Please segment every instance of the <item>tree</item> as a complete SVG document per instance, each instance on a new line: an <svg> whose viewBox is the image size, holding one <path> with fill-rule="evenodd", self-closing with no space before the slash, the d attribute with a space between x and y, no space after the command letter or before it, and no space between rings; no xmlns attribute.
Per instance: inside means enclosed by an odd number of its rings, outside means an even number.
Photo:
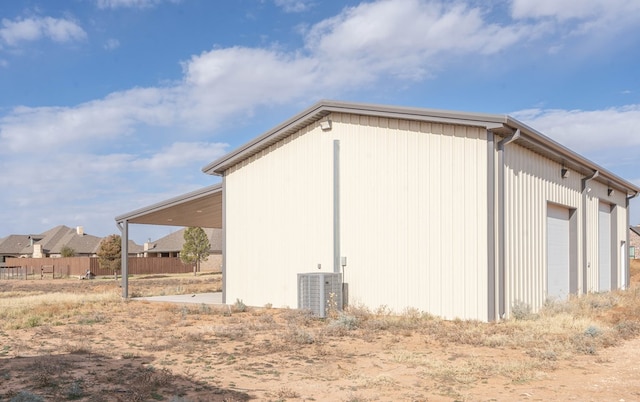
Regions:
<svg viewBox="0 0 640 402"><path fill-rule="evenodd" d="M117 280L117 274L121 267L121 236L114 234L112 234L103 239L100 244L97 253L99 261L100 267L104 269L109 269L113 271L115 279Z"/></svg>
<svg viewBox="0 0 640 402"><path fill-rule="evenodd" d="M209 240L204 230L200 227L190 227L185 229L183 237L185 241L180 254L181 262L189 264L194 264L194 275L200 271L200 263L208 257L211 247Z"/></svg>
<svg viewBox="0 0 640 402"><path fill-rule="evenodd" d="M62 247L60 253L62 257L75 257L76 254L74 249L66 245Z"/></svg>

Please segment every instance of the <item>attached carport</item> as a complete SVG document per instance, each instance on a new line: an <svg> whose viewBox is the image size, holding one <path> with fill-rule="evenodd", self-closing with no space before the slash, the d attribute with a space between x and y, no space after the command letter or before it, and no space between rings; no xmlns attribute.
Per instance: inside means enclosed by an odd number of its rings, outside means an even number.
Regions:
<svg viewBox="0 0 640 402"><path fill-rule="evenodd" d="M223 216L223 197L222 184L220 183L147 206L116 217L116 223L121 232L122 276L122 298L128 298L128 242L129 224L161 225L166 226L216 228L222 228ZM223 290L224 288L224 270L223 272Z"/></svg>

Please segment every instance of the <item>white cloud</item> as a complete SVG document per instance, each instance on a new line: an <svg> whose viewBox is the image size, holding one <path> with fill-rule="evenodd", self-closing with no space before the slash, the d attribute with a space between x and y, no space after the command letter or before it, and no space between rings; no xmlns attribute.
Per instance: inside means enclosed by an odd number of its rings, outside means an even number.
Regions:
<svg viewBox="0 0 640 402"><path fill-rule="evenodd" d="M640 20L640 2L633 0L567 0L563 1L551 0L512 0L511 14L514 19L552 19L560 23L566 24L565 28L570 27L569 31L574 34L585 34L589 33L604 35L631 25L637 25Z"/></svg>
<svg viewBox="0 0 640 402"><path fill-rule="evenodd" d="M167 170L194 164L194 163L203 165L212 161L224 155L228 150L228 144L224 143L213 143L197 142L193 143L181 142L176 142L147 158L137 158L131 163L132 167L149 171L163 170Z"/></svg>
<svg viewBox="0 0 640 402"><path fill-rule="evenodd" d="M164 2L178 3L182 0L97 0L96 3L97 7L103 9L130 8L151 8L156 6Z"/></svg>
<svg viewBox="0 0 640 402"><path fill-rule="evenodd" d="M285 12L292 13L303 12L309 10L313 6L313 2L306 0L274 0L276 6L281 7Z"/></svg>
<svg viewBox="0 0 640 402"><path fill-rule="evenodd" d="M343 67L345 73L353 78L361 75L363 70L376 74L387 73L401 77L421 78L427 75L446 59L458 55L488 55L500 52L520 41L532 36L535 32L525 25L502 26L487 22L483 17L483 11L460 3L430 2L415 0L400 1L384 0L373 3L366 3L347 9L338 16L328 19L312 27L306 37L307 47L320 60L328 60L326 71L340 71Z"/></svg>
<svg viewBox="0 0 640 402"><path fill-rule="evenodd" d="M87 34L76 22L69 19L58 19L51 17L31 17L29 18L12 20L2 19L0 30L0 39L8 45L14 46L22 42L39 40L43 38L48 38L56 42L65 42L80 41L86 39Z"/></svg>
<svg viewBox="0 0 640 402"><path fill-rule="evenodd" d="M533 127L569 148L582 153L592 153L606 149L640 147L640 135L635 134L640 126L640 105L628 105L625 106L600 110L572 110L550 109L532 109L519 111L512 114L516 118Z"/></svg>
<svg viewBox="0 0 640 402"><path fill-rule="evenodd" d="M107 50L113 50L119 47L121 45L120 44L119 40L112 38L110 38L105 42L104 47Z"/></svg>

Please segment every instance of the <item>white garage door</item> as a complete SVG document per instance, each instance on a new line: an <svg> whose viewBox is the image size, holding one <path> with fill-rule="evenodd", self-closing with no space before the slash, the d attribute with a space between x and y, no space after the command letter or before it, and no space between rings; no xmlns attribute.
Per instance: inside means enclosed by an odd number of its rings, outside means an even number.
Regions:
<svg viewBox="0 0 640 402"><path fill-rule="evenodd" d="M566 300L569 294L570 238L569 209L550 204L547 206L547 298Z"/></svg>
<svg viewBox="0 0 640 402"><path fill-rule="evenodd" d="M607 291L611 290L612 253L611 246L611 207L609 204L601 203L599 204L598 225L598 244L599 256L598 261L599 277L599 291Z"/></svg>

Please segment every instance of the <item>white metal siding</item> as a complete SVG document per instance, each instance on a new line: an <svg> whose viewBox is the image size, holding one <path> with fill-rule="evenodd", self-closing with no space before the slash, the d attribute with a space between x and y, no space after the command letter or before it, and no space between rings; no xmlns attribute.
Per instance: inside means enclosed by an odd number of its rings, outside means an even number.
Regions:
<svg viewBox="0 0 640 402"><path fill-rule="evenodd" d="M344 279L349 285L349 301L353 304L362 303L374 309L383 305L397 312L412 307L442 316L487 320L487 194L486 129L333 113L329 117L333 122L331 131L323 132L316 125L272 146L258 155L226 172L227 301L232 302L238 298L251 305L296 305L296 274L313 271L320 262L323 271L332 272L332 141L340 139L341 254L348 258Z"/></svg>
<svg viewBox="0 0 640 402"><path fill-rule="evenodd" d="M348 258L344 279L349 285L350 303L361 303L374 308L383 305L399 313L409 306L450 318L487 319L487 157L486 130L471 127L414 122L383 118L332 114L335 133L340 140L342 254Z"/></svg>
<svg viewBox="0 0 640 402"><path fill-rule="evenodd" d="M517 302L528 303L535 311L544 304L547 292L547 240L546 236L547 214L547 204L551 203L563 206L568 209L580 209L581 201L581 175L570 171L569 178L562 179L561 174L562 166L517 144L509 144L505 149L505 274L505 306L508 316L512 305ZM577 266L581 266L581 253L577 252ZM583 229L579 218L577 224L577 233ZM582 277L578 274L578 285Z"/></svg>
<svg viewBox="0 0 640 402"><path fill-rule="evenodd" d="M324 132L316 125L284 139L255 156L225 172L226 210L226 290L227 302L232 303L237 299L243 300L246 304L260 306L270 303L277 307L297 307L297 273L318 272L317 265L321 263L321 271L333 273L332 246L332 170L333 152L331 135Z"/></svg>
<svg viewBox="0 0 640 402"><path fill-rule="evenodd" d="M570 260L570 239L569 210L565 208L551 204L547 206L547 297L551 299L566 300L569 294Z"/></svg>

